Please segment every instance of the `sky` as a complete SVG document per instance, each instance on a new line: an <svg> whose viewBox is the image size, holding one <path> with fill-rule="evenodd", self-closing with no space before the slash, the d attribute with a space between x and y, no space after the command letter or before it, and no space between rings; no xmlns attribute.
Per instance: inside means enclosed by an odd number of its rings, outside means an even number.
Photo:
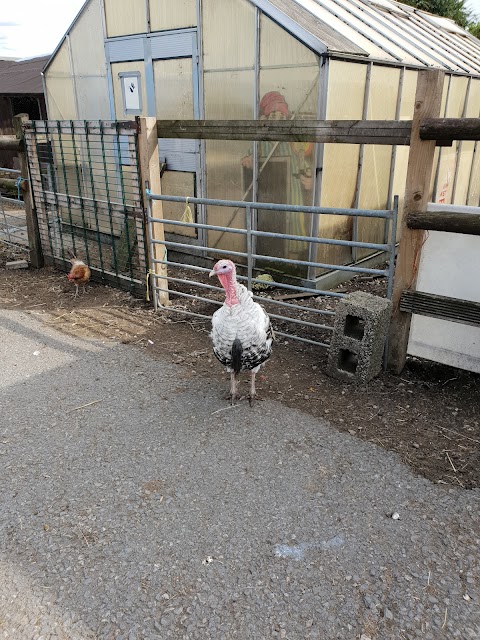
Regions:
<svg viewBox="0 0 480 640"><path fill-rule="evenodd" d="M480 21L480 0L469 0L466 4L467 8L471 9L477 16L478 18L479 23Z"/></svg>
<svg viewBox="0 0 480 640"><path fill-rule="evenodd" d="M52 53L83 5L85 0L0 0L0 58L5 57L27 58Z"/></svg>
<svg viewBox="0 0 480 640"><path fill-rule="evenodd" d="M27 58L52 53L84 3L84 0L21 0L0 0L0 58L7 57ZM467 6L478 15L480 22L480 0L468 0Z"/></svg>

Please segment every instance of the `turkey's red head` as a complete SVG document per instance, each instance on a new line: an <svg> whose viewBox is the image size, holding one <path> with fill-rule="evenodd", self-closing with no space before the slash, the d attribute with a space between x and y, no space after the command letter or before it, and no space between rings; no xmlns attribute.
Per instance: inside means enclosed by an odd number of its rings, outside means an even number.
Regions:
<svg viewBox="0 0 480 640"><path fill-rule="evenodd" d="M214 266L212 270L209 275L210 277L215 275L220 276L218 277L227 275L231 277L235 277L235 265L231 260L223 259L217 262Z"/></svg>
<svg viewBox="0 0 480 640"><path fill-rule="evenodd" d="M222 259L215 264L209 275L210 277L216 275L219 279L226 292L226 304L229 306L233 306L234 304L238 304L238 299L236 293L236 271L234 263L230 260Z"/></svg>

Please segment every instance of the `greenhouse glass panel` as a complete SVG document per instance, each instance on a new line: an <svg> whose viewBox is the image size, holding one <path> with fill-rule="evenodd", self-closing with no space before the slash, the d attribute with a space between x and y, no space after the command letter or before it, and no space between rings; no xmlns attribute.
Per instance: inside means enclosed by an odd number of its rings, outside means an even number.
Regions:
<svg viewBox="0 0 480 640"><path fill-rule="evenodd" d="M205 118L218 120L233 119L253 119L254 89L254 71L232 71L218 71L205 73L204 80L205 108Z"/></svg>
<svg viewBox="0 0 480 640"><path fill-rule="evenodd" d="M399 239L401 234L401 221L403 213L403 208L410 146L406 145L400 145L396 147L394 169L392 187L392 196L397 195L399 198L399 205L397 231L397 239ZM405 70L403 80L399 120L410 120L413 118L417 78L417 72L412 70ZM393 204L389 202L389 207Z"/></svg>
<svg viewBox="0 0 480 640"><path fill-rule="evenodd" d="M436 176L435 202L448 204L452 203L452 194L455 174L458 142L454 141L451 147L443 147L439 152L439 161ZM445 117L450 118L459 118L463 116L465 105L465 101L468 82L468 77L451 76L445 110Z"/></svg>
<svg viewBox="0 0 480 640"><path fill-rule="evenodd" d="M178 59L158 60L153 61L153 65L155 89L156 115L158 119L193 119L194 115L193 83L192 72L192 58L176 58Z"/></svg>
<svg viewBox="0 0 480 640"><path fill-rule="evenodd" d="M300 41L293 37L282 28L262 13L261 18L261 66L264 67L281 65L286 66L312 64L318 67L317 56L307 48Z"/></svg>
<svg viewBox="0 0 480 640"><path fill-rule="evenodd" d="M248 189L245 184L242 171L241 158L248 156L250 143L242 141L206 141L207 188L207 194L209 198L217 199L246 200L245 193ZM210 205L207 210L207 224L245 229L245 210ZM226 250L245 251L246 245L245 237L239 234L234 234L215 231L208 231L208 246Z"/></svg>
<svg viewBox="0 0 480 640"><path fill-rule="evenodd" d="M480 143L476 141L476 152L473 161L471 171L471 178L469 191L468 196L467 204L471 206L480 206Z"/></svg>
<svg viewBox="0 0 480 640"><path fill-rule="evenodd" d="M360 187L358 207L364 209L385 209L388 205L388 198L392 152L392 146L374 145L364 145L364 152L362 178ZM373 65L371 74L367 120L395 120L400 78L400 69ZM356 239L365 242L383 242L385 234L385 221L381 219L358 218ZM373 251L359 249L357 253L357 259L373 253Z"/></svg>
<svg viewBox="0 0 480 640"><path fill-rule="evenodd" d="M255 51L255 7L246 0L203 0L203 20L204 70L221 69L244 69L253 68Z"/></svg>
<svg viewBox="0 0 480 640"><path fill-rule="evenodd" d="M253 146L249 141L206 141L207 197L215 199L252 200L252 191L241 160L251 154ZM205 73L205 109L206 119L253 119L254 85L254 71L226 71ZM221 207L208 206L207 211L207 220L210 224L245 228L245 214L243 209L238 211ZM237 234L225 234L214 231L208 231L209 246L240 251L245 251L245 238Z"/></svg>
<svg viewBox="0 0 480 640"><path fill-rule="evenodd" d="M260 100L258 112L260 119L279 120L316 119L318 110L319 59L316 55L262 14L260 28ZM286 142L259 142L258 147L258 201L308 206L313 206L316 146L312 143ZM311 214L258 211L257 227L261 231L270 231L296 235L310 235L312 226ZM257 243L258 253L301 260L308 259L308 243L299 241L258 237ZM288 271L304 277L306 269L293 267ZM245 161L244 168L247 177L252 162Z"/></svg>
<svg viewBox="0 0 480 640"><path fill-rule="evenodd" d="M339 144L325 144L324 149L321 194L321 205L327 207L353 207L355 202L359 154L360 150L359 145ZM326 119L340 119L361 120L362 116L367 70L367 65L340 61L330 61ZM321 215L318 236L348 240L352 240L353 219L349 217ZM351 247L320 245L317 252L317 261L335 264L349 263L352 258Z"/></svg>
<svg viewBox="0 0 480 640"><path fill-rule="evenodd" d="M174 196L191 197L195 197L195 174L187 172L165 171L162 177L162 193ZM183 203L163 201L163 217L166 219L183 221L184 222L197 222L196 211L196 206L192 204L187 206ZM165 232L188 236L193 238L197 237L197 231L195 228L183 227L172 225L165 225Z"/></svg>
<svg viewBox="0 0 480 640"><path fill-rule="evenodd" d="M472 164L474 157L474 151L476 143L473 141L464 141L460 143L459 150L460 151L453 202L456 204L467 204L468 198L468 192L471 175ZM465 117L470 118L478 118L480 111L480 80L476 79L472 79L471 81L467 104L465 112Z"/></svg>
<svg viewBox="0 0 480 640"><path fill-rule="evenodd" d="M56 55L45 74L46 80L46 87L48 107L48 114L50 119L66 120L67 119L76 119L78 116L76 112L74 86L70 62L68 47L68 41L65 41L58 50Z"/></svg>
<svg viewBox="0 0 480 640"><path fill-rule="evenodd" d="M105 6L105 10L107 37L112 37L142 33L147 32L146 7L145 0L104 0Z"/></svg>
<svg viewBox="0 0 480 640"><path fill-rule="evenodd" d="M168 0L150 0L150 26L152 32L157 31L191 27L196 26L197 22L196 13L196 0L175 0L175 3Z"/></svg>

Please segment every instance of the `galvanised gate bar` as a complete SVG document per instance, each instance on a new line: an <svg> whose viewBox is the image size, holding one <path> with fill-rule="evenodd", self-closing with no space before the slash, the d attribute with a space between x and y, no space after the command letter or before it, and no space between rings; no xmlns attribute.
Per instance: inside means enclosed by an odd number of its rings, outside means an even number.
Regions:
<svg viewBox="0 0 480 640"><path fill-rule="evenodd" d="M150 273L155 308L160 307L202 318L211 318L210 305L219 306L223 303L223 292L221 288L202 281L210 270L209 264L221 257L231 258L237 264L238 278L252 292L262 288L314 295L332 301L344 297L345 293L313 289L304 285L297 280L291 283L285 273L285 267L311 267L324 270L339 270L352 273L387 277L387 297L392 295L398 199L394 197L394 208L390 210L339 209L199 198L187 198L154 194L147 188L150 259L153 268ZM373 243L261 231L255 228L258 211L278 213L288 216L308 214L318 217L321 226L321 215L375 218L386 220L389 241L385 243ZM268 306L267 310L277 326L296 325L297 333L276 330L276 335L326 347L330 345L324 340L333 327L328 321L336 313L332 309L309 307L274 298L267 294L260 295L255 292L252 298ZM306 248L307 255L312 255L311 247L322 244L370 249L384 252L388 267L383 269L379 268L322 263L310 260L292 259L261 253L257 249L260 238L267 238L298 243ZM188 215L179 220L152 217L151 208L154 200L185 204L187 213L190 205L211 205L245 210L246 228L236 228L192 222ZM175 239L158 238L153 225L165 225L202 231L203 244L191 244ZM208 232L237 233L245 238L246 251L226 251L208 245ZM159 293L165 298L167 294L180 297L194 303L205 303L201 313L194 306L159 305ZM315 315L320 321L303 320L299 315ZM273 274L272 281L257 276L269 271ZM171 253L182 254L182 261L169 258ZM163 257L159 257L158 247L164 247ZM192 278L185 276L183 269L192 273ZM279 307L279 313L270 311L274 307ZM275 270L276 264L283 268Z"/></svg>

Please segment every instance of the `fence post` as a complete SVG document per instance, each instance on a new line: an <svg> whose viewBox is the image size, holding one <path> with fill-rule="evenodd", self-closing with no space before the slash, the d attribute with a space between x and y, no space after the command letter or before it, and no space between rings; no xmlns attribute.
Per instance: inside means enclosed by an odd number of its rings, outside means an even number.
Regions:
<svg viewBox="0 0 480 640"><path fill-rule="evenodd" d="M403 214L401 223L400 240L394 279L393 301L393 311L389 336L388 366L395 373L400 373L405 365L411 321L411 314L400 311L400 297L405 289L415 289L420 252L424 241L424 231L407 227L407 214L426 211L431 192L431 178L436 144L435 140L420 140L420 123L425 118L439 118L445 72L432 69L418 71L418 76L412 125Z"/></svg>
<svg viewBox="0 0 480 640"><path fill-rule="evenodd" d="M145 186L148 181L151 191L157 195L161 195L160 163L158 150L157 121L155 117L137 117L139 136L138 140L139 148L140 176L141 175L143 207L146 213L148 209L148 205L145 192ZM158 260L165 260L166 246L162 244L151 244L152 240L164 241L164 225L160 223L147 224L147 244L152 246L153 259ZM165 306L169 306L168 280L154 278L155 284L158 288L158 304ZM152 200L150 210L152 217L163 220L163 202L156 200ZM167 275L167 264L152 263L149 268L156 274L163 276ZM148 251L148 259L151 264L151 255ZM149 237L151 228L152 237Z"/></svg>
<svg viewBox="0 0 480 640"><path fill-rule="evenodd" d="M24 146L18 153L20 164L20 177L26 180L20 184L23 192L23 196L26 215L27 230L29 243L29 256L30 264L35 268L40 268L44 266L44 261L38 222L37 216L33 206L32 189L29 178L28 162L26 152L26 147ZM17 139L22 140L25 145L25 138L22 126L23 123L29 120L28 114L19 114L14 117L14 126Z"/></svg>

